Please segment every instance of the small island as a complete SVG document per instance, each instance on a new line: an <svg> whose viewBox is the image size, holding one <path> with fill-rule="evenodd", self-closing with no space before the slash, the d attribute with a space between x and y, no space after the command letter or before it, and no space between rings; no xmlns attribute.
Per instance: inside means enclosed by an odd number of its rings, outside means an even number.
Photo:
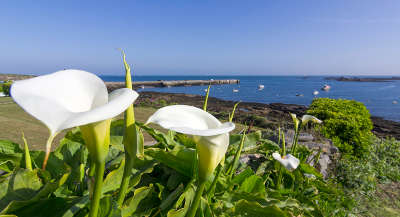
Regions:
<svg viewBox="0 0 400 217"><path fill-rule="evenodd" d="M389 82L397 80L400 80L400 77L346 77L343 76L339 77L326 77L325 80L331 80L347 82Z"/></svg>

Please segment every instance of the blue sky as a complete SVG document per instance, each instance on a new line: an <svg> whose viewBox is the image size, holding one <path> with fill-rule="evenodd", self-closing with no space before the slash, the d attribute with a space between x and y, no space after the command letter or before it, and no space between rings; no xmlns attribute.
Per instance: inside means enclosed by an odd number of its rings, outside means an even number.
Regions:
<svg viewBox="0 0 400 217"><path fill-rule="evenodd" d="M123 70L120 55L116 48L124 48L127 54L129 63L135 65L135 72L139 75L177 75L181 74L188 75L292 75L349 74L400 75L400 1L394 0L306 0L222 1L178 1L172 0L149 1L15 1L0 1L0 73L19 73L40 74L53 72L65 68L77 68L100 74L122 74Z"/></svg>

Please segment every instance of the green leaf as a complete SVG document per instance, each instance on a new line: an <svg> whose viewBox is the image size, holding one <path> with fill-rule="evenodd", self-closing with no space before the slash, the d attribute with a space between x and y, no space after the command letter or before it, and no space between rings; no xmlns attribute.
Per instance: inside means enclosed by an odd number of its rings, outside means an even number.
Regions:
<svg viewBox="0 0 400 217"><path fill-rule="evenodd" d="M169 167L188 177L192 177L192 174L194 174L194 162L196 159L196 153L194 149L188 148L181 145L176 145L173 150L169 151L168 152L162 149L156 148L149 148L145 150L145 154L146 154L152 157L156 160Z"/></svg>
<svg viewBox="0 0 400 217"><path fill-rule="evenodd" d="M125 124L124 119L120 119L118 120L114 120L111 122L111 126L110 131L111 136L123 136L124 134L125 128Z"/></svg>
<svg viewBox="0 0 400 217"><path fill-rule="evenodd" d="M312 174L319 178L323 178L322 174L318 172L315 168L306 163L300 163L299 168L299 169L303 174L305 173Z"/></svg>
<svg viewBox="0 0 400 217"><path fill-rule="evenodd" d="M121 212L122 211L118 208L118 204L113 200L112 196L104 196L100 201L98 217L122 217Z"/></svg>
<svg viewBox="0 0 400 217"><path fill-rule="evenodd" d="M34 198L41 188L43 184L41 180L37 174L38 170L29 171L25 169L19 169L12 174L12 175L8 177L0 183L0 210L4 210L12 201L26 201Z"/></svg>
<svg viewBox="0 0 400 217"><path fill-rule="evenodd" d="M154 191L153 185L149 185L151 186L147 186L139 188L134 191L134 196L133 196L126 201L122 208L122 216L130 216L137 210L139 203L143 200L153 191Z"/></svg>
<svg viewBox="0 0 400 217"><path fill-rule="evenodd" d="M40 200L12 213L18 216L41 217L45 216L48 217L72 217L73 215L66 214L72 209L76 209L75 205L82 199L80 198L50 198L48 199Z"/></svg>
<svg viewBox="0 0 400 217"><path fill-rule="evenodd" d="M38 168L32 171L20 169L7 178L11 178L0 183L1 188L7 191L3 197L3 193L0 189L0 210L2 210L0 214L7 213L11 213L16 211L28 205L35 203L41 199L46 198L58 188L64 184L68 178L70 174L70 168L69 172L64 174L60 179L56 180L52 180L48 182L43 186L41 181L38 175ZM8 205L5 208L4 205Z"/></svg>
<svg viewBox="0 0 400 217"><path fill-rule="evenodd" d="M135 159L134 162L134 168L132 169L132 173L130 182L130 186L133 187L137 185L140 181L142 176L145 174L147 174L153 172L154 168L158 163L154 160L145 158L146 159Z"/></svg>
<svg viewBox="0 0 400 217"><path fill-rule="evenodd" d="M249 202L245 200L242 200L235 204L235 205L232 211L233 216L238 216L236 217L245 216L259 216L278 217L283 217L288 216L288 215L275 205L267 206L263 206L256 202Z"/></svg>
<svg viewBox="0 0 400 217"><path fill-rule="evenodd" d="M167 207L171 206L174 201L183 193L184 189L183 184L180 184L175 190L168 195L168 197L164 199L160 205L160 209L163 210L167 209Z"/></svg>
<svg viewBox="0 0 400 217"><path fill-rule="evenodd" d="M252 176L247 177L240 186L239 190L242 191L249 193L253 193L255 195L253 196L260 195L265 196L265 181L260 177L256 175L252 175Z"/></svg>
<svg viewBox="0 0 400 217"><path fill-rule="evenodd" d="M193 200L195 195L195 191L191 183L189 184L188 184L184 192L178 199L174 207L176 209L172 209L167 213L167 217L185 217L186 214Z"/></svg>
<svg viewBox="0 0 400 217"><path fill-rule="evenodd" d="M73 201L75 202L70 204L72 205L63 213L62 217L72 217L82 209L89 204L89 196L87 195L82 197L81 197Z"/></svg>
<svg viewBox="0 0 400 217"><path fill-rule="evenodd" d="M236 184L240 184L248 177L254 175L254 173L252 169L248 167L246 169L239 174L235 176L232 180L232 183Z"/></svg>
<svg viewBox="0 0 400 217"><path fill-rule="evenodd" d="M123 160L117 169L114 170L109 173L104 180L102 190L103 194L114 190L119 189L122 179L124 170L125 162L124 160Z"/></svg>
<svg viewBox="0 0 400 217"><path fill-rule="evenodd" d="M18 144L5 140L0 140L0 170L6 171L7 172L11 172L14 168L19 166L21 163L23 156L23 151Z"/></svg>
<svg viewBox="0 0 400 217"><path fill-rule="evenodd" d="M159 142L159 145L164 148L168 148L168 146L173 146L177 145L177 144L174 139L174 134L169 133L167 134L162 133L162 132L155 129L147 126L137 122L136 123L139 127L143 129L158 142Z"/></svg>

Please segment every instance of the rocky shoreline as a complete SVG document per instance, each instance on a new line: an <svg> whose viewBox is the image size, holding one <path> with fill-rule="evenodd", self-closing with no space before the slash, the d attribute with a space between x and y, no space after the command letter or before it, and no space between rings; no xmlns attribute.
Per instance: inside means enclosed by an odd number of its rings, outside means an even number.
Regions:
<svg viewBox="0 0 400 217"><path fill-rule="evenodd" d="M306 113L307 107L302 105L278 103L272 103L268 104L247 102L241 102L239 105L235 114L235 122L246 124L253 122L254 125L259 127L275 129L279 126L284 126L291 125L291 118L289 113L294 113L301 116ZM188 94L172 93L166 93L146 91L141 91L140 96L136 103L141 105L162 106L170 104L182 104L191 105L199 107L203 107L204 96ZM371 119L374 125L373 132L376 135L381 138L392 137L400 140L400 123L394 121L386 120L380 117L371 116ZM208 106L208 110L213 113L219 118L227 119L233 107L236 102L227 100L218 99L214 97L209 97Z"/></svg>

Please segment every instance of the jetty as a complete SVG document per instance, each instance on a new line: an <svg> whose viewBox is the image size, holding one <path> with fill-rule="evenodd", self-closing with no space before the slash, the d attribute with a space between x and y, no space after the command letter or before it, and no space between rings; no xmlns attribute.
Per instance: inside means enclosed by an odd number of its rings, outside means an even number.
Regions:
<svg viewBox="0 0 400 217"><path fill-rule="evenodd" d="M240 80L236 79L228 79L216 80L210 79L212 80L170 80L148 81L143 81L133 82L132 84L134 89L146 88L163 87L188 86L193 86L210 85L208 84L215 85L236 84L240 84ZM113 91L113 90L125 87L125 82L105 82L107 87L108 91Z"/></svg>

